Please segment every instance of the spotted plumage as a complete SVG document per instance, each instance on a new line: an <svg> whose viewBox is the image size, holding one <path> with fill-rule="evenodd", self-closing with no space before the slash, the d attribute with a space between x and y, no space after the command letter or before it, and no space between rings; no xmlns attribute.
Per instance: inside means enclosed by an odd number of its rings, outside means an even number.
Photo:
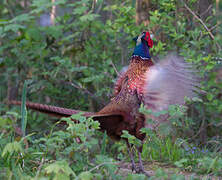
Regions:
<svg viewBox="0 0 222 180"><path fill-rule="evenodd" d="M120 75L119 79L117 81L114 90L115 88L115 94L116 96L119 92L121 88L122 84L123 81L127 79L127 88L128 92L132 94L137 93L138 95L142 95L143 93L143 88L145 81L144 76L150 66L154 65L152 61L153 60L144 60L139 56L135 56L134 54L131 59L127 72L123 73L125 74Z"/></svg>

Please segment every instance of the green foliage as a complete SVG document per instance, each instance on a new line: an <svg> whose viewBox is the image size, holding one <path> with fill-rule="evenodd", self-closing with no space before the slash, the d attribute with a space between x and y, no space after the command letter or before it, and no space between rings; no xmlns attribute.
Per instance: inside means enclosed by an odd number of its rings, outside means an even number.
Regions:
<svg viewBox="0 0 222 180"><path fill-rule="evenodd" d="M166 161L170 162L174 162L179 160L185 156L185 151L181 148L179 144L173 142L171 137L163 138L159 137L152 132L148 129L143 129L143 132L148 136L147 140L144 145L143 150L143 158L145 159L149 158L151 160Z"/></svg>
<svg viewBox="0 0 222 180"><path fill-rule="evenodd" d="M54 174L54 178L52 179L56 180L63 179L67 180L71 178L68 177L71 175L75 176L75 174L69 166L69 165L66 161L62 160L60 161L56 161L56 162L51 164L46 167L45 168L46 173L49 174Z"/></svg>
<svg viewBox="0 0 222 180"><path fill-rule="evenodd" d="M129 176L125 179L128 180L132 180L136 179L141 180L145 180L146 178L146 176L141 174L132 174L128 175Z"/></svg>
<svg viewBox="0 0 222 180"><path fill-rule="evenodd" d="M120 137L127 139L131 145L132 144L138 146L138 147L141 146L141 141L134 136L130 134L129 133L129 132L124 130L122 136Z"/></svg>
<svg viewBox="0 0 222 180"><path fill-rule="evenodd" d="M21 148L21 144L16 141L15 142L9 143L7 144L3 150L2 155L2 157L6 156L8 153L10 157L11 156L12 156L13 153L22 153L23 151L22 146Z"/></svg>
<svg viewBox="0 0 222 180"><path fill-rule="evenodd" d="M214 35L214 41L209 36L209 32L185 9L184 4L173 0L167 0L151 1L152 11L149 11L149 26L135 25L135 1L111 1L99 0L95 1L85 0L74 1L64 0L56 0L54 4L49 0L34 0L22 1L4 0L0 5L0 71L1 75L0 92L0 102L6 101L11 92L16 91L21 94L23 103L21 113L17 107L10 108L0 103L1 114L0 119L0 179L84 179L146 179L144 175L134 174L120 175L116 159L125 160L127 153L125 145L121 142L113 144L106 134L99 133L99 124L78 114L70 118L80 121L77 125L69 118L65 118L54 124L49 117L35 113L27 114L24 104L27 96L28 101L40 102L84 110L96 111L109 101L112 96L112 88L117 76L116 70L120 71L123 66L128 65L128 61L132 51L132 38L145 30L152 30L154 34L154 46L151 50L152 55L161 57L171 50L178 51L188 61L196 65L202 78L201 89L202 93L199 98L188 100L187 107L171 106L168 111L153 112L141 106L140 112L157 117L170 114L169 122L161 124L156 132L148 128L142 130L148 137L143 147L143 160L164 162L175 166L182 170L205 174L209 173L221 176L221 162L220 153L222 145L221 138L221 123L222 105L221 94L222 84L216 72L221 66L222 51L217 47L222 45L221 24L219 23L220 13L207 17L204 22ZM42 26L39 22L43 14L50 12L53 5L57 5L57 14L54 25ZM162 168L155 168L155 174L151 179L183 179L186 177L177 173L169 174ZM138 146L142 143L126 131L121 136L128 139L130 143ZM196 13L197 0L187 1L189 7ZM147 119L148 124L154 124L153 120ZM67 126L60 128L63 121ZM215 9L213 3L213 14ZM15 92L12 96L16 98Z"/></svg>
<svg viewBox="0 0 222 180"><path fill-rule="evenodd" d="M203 159L198 159L198 165L200 169L199 172L204 173L208 173L212 172L216 174L221 175L222 173L221 169L222 167L222 161L221 157L216 156L215 158L207 157L201 158Z"/></svg>
<svg viewBox="0 0 222 180"><path fill-rule="evenodd" d="M96 129L98 129L98 122L92 121L92 119L87 119L79 115L75 115L70 118L64 118L63 121L66 121L68 125L65 131L54 131L55 126L52 127L50 132L42 137L31 139L28 135L19 141L8 143L1 150L2 162L1 166L5 168L5 177L3 173L2 178L7 177L11 172L13 177L15 177L14 170L21 174L27 173L36 178L50 177L53 179L67 179L71 178L84 179L89 179L110 176L118 180L118 176L114 173L118 170L115 161L107 156L108 155L104 151L104 155L95 154L95 152L99 152L98 141L95 137ZM31 146L25 149L24 150L23 144L24 138L29 140ZM70 120L74 118L80 122L77 124ZM2 134L2 138L5 139L7 135ZM35 172L31 173L32 169ZM91 159L95 159L92 162ZM0 171L4 172L4 169Z"/></svg>

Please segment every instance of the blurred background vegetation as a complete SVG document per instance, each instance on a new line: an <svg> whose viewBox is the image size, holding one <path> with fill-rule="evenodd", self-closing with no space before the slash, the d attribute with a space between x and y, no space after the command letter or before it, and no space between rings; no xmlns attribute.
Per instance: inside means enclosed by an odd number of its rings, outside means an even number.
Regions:
<svg viewBox="0 0 222 180"><path fill-rule="evenodd" d="M187 171L206 174L220 175L222 166L221 152L222 148L222 48L222 2L218 0L178 0L128 0L124 1L114 0L6 0L2 0L0 4L0 105L0 128L1 178L21 179L25 177L28 179L37 178L76 177L80 179L121 179L122 176L133 179L144 178L143 176L129 174L128 176L120 174L117 160L126 160L127 151L122 142L114 143L103 134L95 131L99 126L90 120L83 119L79 125L69 122L68 128L55 124L55 120L45 115L29 111L27 117L27 143L18 133L21 122L21 113L19 107L11 107L5 104L8 99L21 99L23 85L25 80L29 80L27 91L27 100L30 101L89 111L97 111L107 104L112 96L114 82L122 68L128 64L134 46L132 39L143 31L149 31L153 33L154 46L151 51L154 61L172 51L176 51L186 59L196 65L203 79L201 89L203 93L200 98L190 102L190 111L181 114L177 109L171 109L172 121L172 128L164 127L166 138L162 138L150 132L148 142L144 148L143 158L147 161L154 161L165 162ZM166 178L170 176L161 169L157 168L155 177ZM175 145L170 138L172 134L179 143ZM75 141L75 137L80 137L82 145ZM182 177L173 173L172 177L178 178ZM98 164L98 169L91 169Z"/></svg>

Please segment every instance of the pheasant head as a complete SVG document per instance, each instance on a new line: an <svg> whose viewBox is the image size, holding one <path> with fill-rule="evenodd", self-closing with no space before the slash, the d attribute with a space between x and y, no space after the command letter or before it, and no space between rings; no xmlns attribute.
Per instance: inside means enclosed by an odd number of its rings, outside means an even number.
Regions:
<svg viewBox="0 0 222 180"><path fill-rule="evenodd" d="M147 60L151 58L150 56L149 49L150 48L152 48L153 44L153 42L150 36L150 33L148 32L143 32L143 33L133 39L136 43L135 50L134 48L133 56L138 56L142 58L143 60Z"/></svg>

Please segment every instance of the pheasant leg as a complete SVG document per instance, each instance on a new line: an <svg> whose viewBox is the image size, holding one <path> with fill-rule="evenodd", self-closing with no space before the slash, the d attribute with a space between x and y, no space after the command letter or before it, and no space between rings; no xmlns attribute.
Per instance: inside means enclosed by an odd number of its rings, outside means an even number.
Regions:
<svg viewBox="0 0 222 180"><path fill-rule="evenodd" d="M132 168L131 166L132 170L132 172L136 171L134 172L138 171L136 169L136 165L134 159L134 152L132 150L131 146L127 140L127 147L128 151L131 161Z"/></svg>
<svg viewBox="0 0 222 180"><path fill-rule="evenodd" d="M145 171L143 164L140 150L138 149L139 165L139 169L138 173L142 173L148 177L150 177L148 173Z"/></svg>

